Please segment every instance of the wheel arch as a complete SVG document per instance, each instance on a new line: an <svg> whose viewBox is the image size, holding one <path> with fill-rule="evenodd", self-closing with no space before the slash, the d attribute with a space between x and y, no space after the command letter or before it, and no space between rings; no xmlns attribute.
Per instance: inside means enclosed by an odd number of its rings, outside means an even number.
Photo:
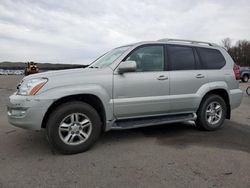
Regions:
<svg viewBox="0 0 250 188"><path fill-rule="evenodd" d="M231 111L230 100L229 95L227 91L228 90L222 89L215 89L208 91L203 97L201 101L199 107L203 101L204 100L206 96L213 94L217 95L223 98L227 106L227 111L226 118L229 119L231 118Z"/></svg>
<svg viewBox="0 0 250 188"><path fill-rule="evenodd" d="M249 80L250 76L250 73L246 72L245 72L243 73L242 74L242 78L243 80L244 76L247 76Z"/></svg>
<svg viewBox="0 0 250 188"><path fill-rule="evenodd" d="M43 118L42 124L41 128L46 128L46 125L49 118L49 116L53 110L54 110L59 106L67 102L74 101L81 101L86 103L90 105L96 110L100 117L102 122L102 129L105 129L106 123L106 115L105 108L100 98L95 95L91 94L77 94L75 95L69 95L58 99L52 103L46 112Z"/></svg>

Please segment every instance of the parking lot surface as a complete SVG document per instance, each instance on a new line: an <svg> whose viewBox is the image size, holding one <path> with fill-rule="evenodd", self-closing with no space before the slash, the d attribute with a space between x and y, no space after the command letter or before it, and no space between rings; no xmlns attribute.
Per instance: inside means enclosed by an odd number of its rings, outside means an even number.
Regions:
<svg viewBox="0 0 250 188"><path fill-rule="evenodd" d="M197 130L193 123L180 123L122 131L111 131L103 134L95 146L87 152L75 155L63 155L55 153L51 150L45 137L44 131L37 132L20 129L10 125L7 120L6 103L9 95L13 93L17 84L23 76L13 76L2 75L0 78L0 187L58 187L62 188L75 187L120 187L229 187L250 187L250 97L246 95L244 90L244 97L241 106L232 112L232 119L226 121L222 129L214 132L204 132ZM248 84L241 84L242 89L246 88Z"/></svg>

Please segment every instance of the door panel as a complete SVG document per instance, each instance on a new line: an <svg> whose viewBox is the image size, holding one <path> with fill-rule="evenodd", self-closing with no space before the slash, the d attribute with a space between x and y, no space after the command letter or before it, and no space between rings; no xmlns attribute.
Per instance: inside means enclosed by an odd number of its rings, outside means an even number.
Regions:
<svg viewBox="0 0 250 188"><path fill-rule="evenodd" d="M135 61L137 67L135 72L129 72L122 74L118 74L116 69L114 75L113 100L114 108L114 115L118 118L146 116L165 114L168 112L169 108L168 102L169 88L169 72L165 71L164 45L153 45L141 46L132 51L128 57L121 63L126 63L126 60Z"/></svg>
<svg viewBox="0 0 250 188"><path fill-rule="evenodd" d="M169 109L169 103L168 99L169 91L169 79L160 79L164 77L169 78L169 73L165 71L161 72L140 72L126 73L122 75L114 75L114 113L117 118L128 117L132 117L152 115L163 114L167 113Z"/></svg>
<svg viewBox="0 0 250 188"><path fill-rule="evenodd" d="M200 63L199 58L196 52L193 48L189 46L175 45L168 45L167 49L167 53L170 61L170 68L171 70L169 74L170 78L170 113L174 113L195 112L198 107L200 99L197 92L203 85L207 83L207 75L206 70L200 70Z"/></svg>

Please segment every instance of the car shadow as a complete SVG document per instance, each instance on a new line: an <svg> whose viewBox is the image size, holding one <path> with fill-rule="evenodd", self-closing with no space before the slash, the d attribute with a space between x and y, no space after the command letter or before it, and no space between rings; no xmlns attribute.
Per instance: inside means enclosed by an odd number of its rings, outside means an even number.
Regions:
<svg viewBox="0 0 250 188"><path fill-rule="evenodd" d="M117 140L121 142L125 139L137 139L142 137L149 138L155 138L157 144L164 146L172 147L181 149L192 146L211 147L220 148L224 149L237 150L250 153L250 126L226 120L223 128L219 130L215 131L202 131L198 130L194 123L188 123L190 122L182 123L167 124L165 125L148 127L119 131L111 131L102 135L102 142L104 143L113 142L113 140Z"/></svg>
<svg viewBox="0 0 250 188"><path fill-rule="evenodd" d="M117 144L121 144L125 142L129 142L133 143L137 142L140 143L144 140L153 138L157 141L154 143L163 146L172 147L177 149L181 149L192 146L211 147L241 151L245 152L250 153L250 126L249 126L231 121L226 121L223 128L219 130L215 131L202 131L198 130L196 126L192 123L187 122L185 123L178 123L147 127L127 130L115 131L110 131L102 134L100 139L98 141L96 147L93 148L94 150L103 149L108 145L112 147L112 145ZM37 155L38 153L43 156L46 152L46 155L57 154L50 146L46 139L45 131L38 132L34 131L31 132L27 131L22 131L18 133L19 137L14 142L10 143L9 148L15 148L21 152L28 153L30 157L30 155ZM15 136L17 133L11 131L8 136Z"/></svg>

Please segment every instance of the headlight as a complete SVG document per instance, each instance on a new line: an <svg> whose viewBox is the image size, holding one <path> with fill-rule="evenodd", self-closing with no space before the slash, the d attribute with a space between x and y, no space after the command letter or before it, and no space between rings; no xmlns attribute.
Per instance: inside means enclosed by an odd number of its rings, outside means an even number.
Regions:
<svg viewBox="0 0 250 188"><path fill-rule="evenodd" d="M35 95L45 84L48 80L47 78L34 78L36 79L25 80L22 82L21 83L18 87L17 95L24 95L26 96L31 95Z"/></svg>

